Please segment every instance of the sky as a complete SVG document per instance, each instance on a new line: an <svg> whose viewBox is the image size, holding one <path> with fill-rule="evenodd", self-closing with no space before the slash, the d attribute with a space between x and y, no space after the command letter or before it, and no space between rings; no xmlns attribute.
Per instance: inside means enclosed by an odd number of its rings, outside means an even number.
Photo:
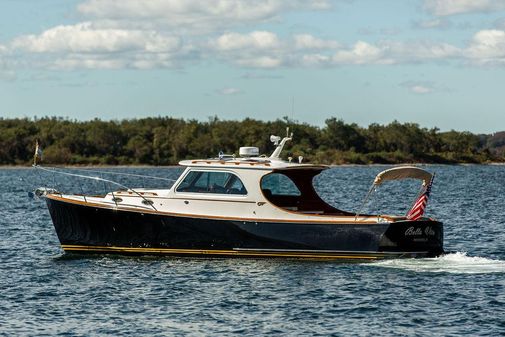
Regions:
<svg viewBox="0 0 505 337"><path fill-rule="evenodd" d="M0 118L59 116L80 120L137 118L157 116L204 120L216 116L221 119L240 120L247 117L264 120L286 117L322 127L328 118L335 117L363 126L394 121L418 123L421 127L488 133L505 130L505 0L189 0L0 0Z"/></svg>

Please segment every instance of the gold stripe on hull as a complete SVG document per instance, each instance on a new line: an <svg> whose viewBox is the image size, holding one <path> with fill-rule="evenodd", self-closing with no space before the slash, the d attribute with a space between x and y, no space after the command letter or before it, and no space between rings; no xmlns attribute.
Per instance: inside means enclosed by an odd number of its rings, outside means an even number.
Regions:
<svg viewBox="0 0 505 337"><path fill-rule="evenodd" d="M260 251L219 250L189 249L148 248L138 247L97 246L73 245L61 245L65 252L86 252L109 253L125 253L148 254L175 255L208 256L253 257L276 257L293 258L316 259L344 259L349 260L353 259L364 260L372 260L385 258L387 254L375 253L366 253L360 252L360 254L338 253L318 252L290 252Z"/></svg>

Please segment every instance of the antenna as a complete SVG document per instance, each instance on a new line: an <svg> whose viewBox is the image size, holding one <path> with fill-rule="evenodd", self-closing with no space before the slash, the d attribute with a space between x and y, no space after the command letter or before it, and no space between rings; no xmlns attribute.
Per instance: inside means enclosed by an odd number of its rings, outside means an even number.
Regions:
<svg viewBox="0 0 505 337"><path fill-rule="evenodd" d="M292 104L291 115L293 121L294 119L294 96L292 96Z"/></svg>

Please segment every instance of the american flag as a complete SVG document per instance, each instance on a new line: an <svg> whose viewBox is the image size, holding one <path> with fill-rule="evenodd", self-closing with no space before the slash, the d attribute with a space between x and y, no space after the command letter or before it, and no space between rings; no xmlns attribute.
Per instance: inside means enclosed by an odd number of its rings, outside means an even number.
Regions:
<svg viewBox="0 0 505 337"><path fill-rule="evenodd" d="M423 215L428 202L429 197L431 190L432 185L434 176L430 179L429 183L426 187L424 193L421 194L412 207L408 212L406 216L408 220L412 220L414 221L420 219Z"/></svg>

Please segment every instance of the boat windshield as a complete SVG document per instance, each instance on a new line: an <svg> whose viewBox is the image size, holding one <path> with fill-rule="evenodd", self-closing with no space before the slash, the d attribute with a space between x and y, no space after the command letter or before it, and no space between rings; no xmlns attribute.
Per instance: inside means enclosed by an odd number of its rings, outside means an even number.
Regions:
<svg viewBox="0 0 505 337"><path fill-rule="evenodd" d="M335 208L323 201L316 192L313 186L313 180L322 170L292 169L289 170L278 170L264 176L261 181L261 189L263 194L267 200L276 206L284 209L301 213L312 214L339 215L352 215L353 213L346 212Z"/></svg>
<svg viewBox="0 0 505 337"><path fill-rule="evenodd" d="M242 182L237 176L231 173L227 172L203 171L190 171L179 185L176 190L178 192L205 193L230 194L246 195L247 191Z"/></svg>

